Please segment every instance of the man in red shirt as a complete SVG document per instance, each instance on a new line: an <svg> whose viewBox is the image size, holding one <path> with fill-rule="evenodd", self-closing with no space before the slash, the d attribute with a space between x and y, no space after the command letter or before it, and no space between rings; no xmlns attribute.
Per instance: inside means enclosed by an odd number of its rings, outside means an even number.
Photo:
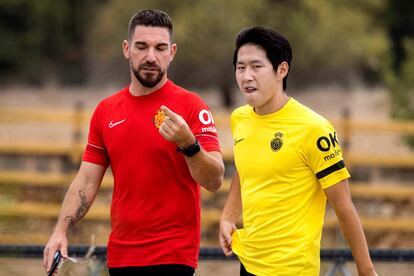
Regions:
<svg viewBox="0 0 414 276"><path fill-rule="evenodd" d="M166 77L168 68L178 48L172 41L173 28L170 17L164 12L153 10L143 10L133 16L129 24L127 39L123 43L123 52L130 65L131 85L100 102L91 119L89 137L80 168L65 197L56 226L44 250L43 266L49 272L55 251L61 251L63 258L67 258L67 233L88 211L98 191L106 169L110 164L114 179L114 186L111 209L111 223L112 229L108 244L108 267L111 275L193 275L197 265L200 237L200 185L210 191L216 191L222 183L224 166L213 118L208 107L199 96L176 85Z"/></svg>

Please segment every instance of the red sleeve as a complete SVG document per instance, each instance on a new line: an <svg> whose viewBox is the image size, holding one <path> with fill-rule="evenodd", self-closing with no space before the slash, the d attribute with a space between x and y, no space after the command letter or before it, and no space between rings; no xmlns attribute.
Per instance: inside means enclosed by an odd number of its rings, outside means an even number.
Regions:
<svg viewBox="0 0 414 276"><path fill-rule="evenodd" d="M188 115L189 116L188 123L194 135L203 149L206 151L216 151L221 152L220 146L216 129L213 116L209 108L199 96L194 94L194 95L191 99L191 103Z"/></svg>
<svg viewBox="0 0 414 276"><path fill-rule="evenodd" d="M107 167L109 164L109 157L103 140L101 123L103 118L102 119L101 103L96 109L93 115L91 120L88 138L88 142L85 149L82 160Z"/></svg>

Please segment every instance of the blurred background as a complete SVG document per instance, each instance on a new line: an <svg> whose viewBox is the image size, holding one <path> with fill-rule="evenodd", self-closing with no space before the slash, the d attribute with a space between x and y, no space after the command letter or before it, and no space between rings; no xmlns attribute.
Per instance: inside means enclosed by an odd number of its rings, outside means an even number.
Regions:
<svg viewBox="0 0 414 276"><path fill-rule="evenodd" d="M0 244L44 245L54 225L66 190L78 167L87 136L90 114L99 101L129 84L129 68L122 54L121 45L126 36L128 22L133 14L144 8L160 9L169 13L174 23L174 40L178 45L178 52L170 68L169 76L174 82L200 94L210 106L216 121L226 166L226 181L215 195L202 190L202 247L217 247L218 218L226 197L232 170L232 139L229 127L229 115L234 108L245 103L235 84L232 57L235 37L242 28L255 25L270 26L287 37L293 49L293 58L287 93L331 120L338 132L347 165L352 173L351 190L371 248L398 249L414 248L414 73L414 2L407 0L261 0L250 1L232 0L175 1L147 0L136 1L93 0L0 0ZM74 228L69 237L71 244L105 245L110 230L109 215L113 176L109 170L98 197L86 218ZM0 263L0 275L43 275L40 260L24 260L2 256ZM322 248L347 248L332 210L328 206L322 242ZM237 263L231 261L213 262L202 261L197 275L237 275ZM412 275L413 262L377 264L381 275ZM90 262L66 270L67 275L91 275ZM330 269L330 264L323 264L321 275ZM353 264L348 262L347 269L355 276Z"/></svg>

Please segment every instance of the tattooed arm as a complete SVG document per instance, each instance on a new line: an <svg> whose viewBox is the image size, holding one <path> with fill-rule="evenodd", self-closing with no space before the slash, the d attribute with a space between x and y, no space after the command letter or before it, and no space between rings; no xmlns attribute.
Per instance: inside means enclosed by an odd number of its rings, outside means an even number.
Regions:
<svg viewBox="0 0 414 276"><path fill-rule="evenodd" d="M103 177L105 172L106 168L102 166L87 162L82 162L79 171L70 186L63 202L56 226L45 247L43 255L43 265L46 271L49 271L52 263L53 257L56 251L60 250L64 258L68 258L67 251L67 232L80 221L79 220L85 216L93 202L99 189Z"/></svg>
<svg viewBox="0 0 414 276"><path fill-rule="evenodd" d="M78 189L79 199L79 205L77 209L76 210L75 215L68 215L64 218L63 223L64 228L66 228L66 231L70 229L77 224L78 221L85 216L88 211L90 207L92 202L88 200L88 199L86 195L87 191L82 189L81 187L79 191ZM67 201L69 193L64 200Z"/></svg>

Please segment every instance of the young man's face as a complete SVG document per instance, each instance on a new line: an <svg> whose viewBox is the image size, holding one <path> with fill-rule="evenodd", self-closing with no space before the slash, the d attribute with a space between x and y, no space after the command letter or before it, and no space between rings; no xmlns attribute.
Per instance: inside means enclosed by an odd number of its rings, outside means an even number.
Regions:
<svg viewBox="0 0 414 276"><path fill-rule="evenodd" d="M167 77L167 72L169 65L173 58L176 52L176 44L171 44L170 35L167 28L162 27L142 26L137 26L132 35L130 41L123 41L123 49L124 55L129 61L131 70L137 79L143 87L151 88L157 85L162 80Z"/></svg>
<svg viewBox="0 0 414 276"><path fill-rule="evenodd" d="M263 110L265 112L276 102L276 93L280 87L281 83L271 63L268 59L264 50L260 46L253 44L244 44L239 50L237 55L236 72L236 80L241 91L244 95L247 103L255 108L256 113L261 114Z"/></svg>

